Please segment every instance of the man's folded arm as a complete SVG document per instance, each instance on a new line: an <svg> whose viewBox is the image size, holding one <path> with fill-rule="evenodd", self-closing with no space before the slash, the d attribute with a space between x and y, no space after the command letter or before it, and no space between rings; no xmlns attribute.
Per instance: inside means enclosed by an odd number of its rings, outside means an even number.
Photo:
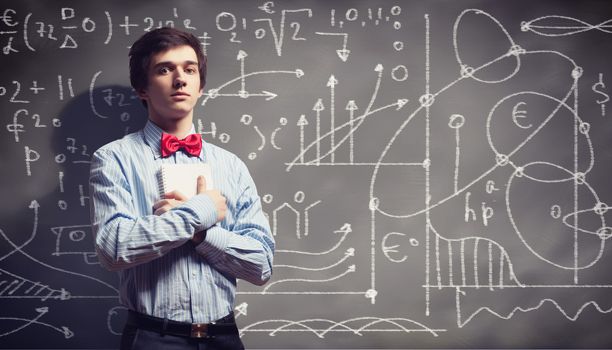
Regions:
<svg viewBox="0 0 612 350"><path fill-rule="evenodd" d="M192 238L195 232L201 231L213 225L216 221L216 213L213 201L207 195L197 195L181 205L161 215L154 215L151 208L151 215L139 216L135 207L134 196L127 180L127 176L118 158L108 151L100 150L93 155L90 176L90 190L92 226L97 254L102 265L109 270L119 270L136 266L153 260L184 244Z"/></svg>

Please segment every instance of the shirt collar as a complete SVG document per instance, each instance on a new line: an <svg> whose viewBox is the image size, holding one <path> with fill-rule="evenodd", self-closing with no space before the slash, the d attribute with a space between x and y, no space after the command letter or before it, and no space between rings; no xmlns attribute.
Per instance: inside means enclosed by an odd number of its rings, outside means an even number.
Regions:
<svg viewBox="0 0 612 350"><path fill-rule="evenodd" d="M161 137L163 130L158 126L150 120L147 121L143 129L144 139L145 143L149 146L152 152L155 159L161 158ZM204 160L204 140L203 142L203 146L198 157L202 160ZM189 135L195 133L195 128L192 123Z"/></svg>

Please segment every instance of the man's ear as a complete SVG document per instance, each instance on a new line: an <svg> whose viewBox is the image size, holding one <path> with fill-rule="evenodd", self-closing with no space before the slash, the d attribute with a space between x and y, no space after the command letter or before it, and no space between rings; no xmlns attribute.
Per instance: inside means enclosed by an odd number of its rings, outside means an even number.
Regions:
<svg viewBox="0 0 612 350"><path fill-rule="evenodd" d="M142 90L138 90L137 93L138 97L143 100L148 100L148 94L146 90L147 89L140 89Z"/></svg>

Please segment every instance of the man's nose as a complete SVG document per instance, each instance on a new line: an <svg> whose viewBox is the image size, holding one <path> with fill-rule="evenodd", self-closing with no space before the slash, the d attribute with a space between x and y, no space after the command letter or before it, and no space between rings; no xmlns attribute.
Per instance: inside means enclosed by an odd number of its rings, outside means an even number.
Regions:
<svg viewBox="0 0 612 350"><path fill-rule="evenodd" d="M185 73L183 72L179 69L177 69L174 81L174 87L178 89L183 87L186 86L187 82L185 78Z"/></svg>
<svg viewBox="0 0 612 350"><path fill-rule="evenodd" d="M187 82L186 81L183 77L179 76L175 78L174 83L174 87L177 89L181 88L186 86Z"/></svg>

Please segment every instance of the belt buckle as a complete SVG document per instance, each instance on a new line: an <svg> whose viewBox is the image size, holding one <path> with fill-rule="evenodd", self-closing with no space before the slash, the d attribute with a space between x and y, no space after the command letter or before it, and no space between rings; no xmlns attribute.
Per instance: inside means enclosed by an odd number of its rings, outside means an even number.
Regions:
<svg viewBox="0 0 612 350"><path fill-rule="evenodd" d="M192 324L191 327L191 337L194 338L202 338L207 337L208 333L208 324L200 323L196 324Z"/></svg>

